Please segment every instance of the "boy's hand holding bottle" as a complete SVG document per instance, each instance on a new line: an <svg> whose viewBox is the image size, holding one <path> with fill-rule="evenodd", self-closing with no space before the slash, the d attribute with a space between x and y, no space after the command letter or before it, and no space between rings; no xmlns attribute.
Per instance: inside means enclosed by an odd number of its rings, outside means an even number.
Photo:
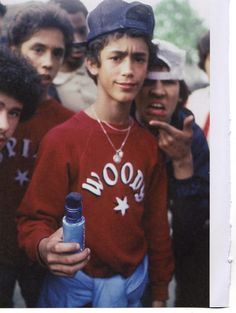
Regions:
<svg viewBox="0 0 236 313"><path fill-rule="evenodd" d="M73 276L78 271L84 268L90 258L90 251L88 248L84 249L85 245L85 220L82 213L81 197L79 193L70 193L66 198L65 210L66 214L63 218L63 228L59 229L49 237L45 238L40 241L38 249L40 258L55 275L64 276Z"/></svg>

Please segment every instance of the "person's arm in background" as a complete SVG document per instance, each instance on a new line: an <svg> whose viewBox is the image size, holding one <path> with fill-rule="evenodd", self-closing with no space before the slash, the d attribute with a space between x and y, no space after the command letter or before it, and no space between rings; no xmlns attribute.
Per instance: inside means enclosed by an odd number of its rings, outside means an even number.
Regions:
<svg viewBox="0 0 236 313"><path fill-rule="evenodd" d="M173 222L172 226L174 231L174 239L180 249L178 253L188 252L191 247L191 243L196 239L199 232L201 232L203 227L207 226L209 215L209 148L205 137L202 131L195 123L190 127L191 116L185 119L183 130L176 129L175 127L163 122L153 122L151 125L164 128L167 133L168 140L165 141L164 150L169 158L169 162L167 163L168 173L169 195L171 202L171 209L173 216ZM182 163L180 157L182 150L184 158ZM178 167L176 172L175 163ZM177 163L175 157L178 156Z"/></svg>

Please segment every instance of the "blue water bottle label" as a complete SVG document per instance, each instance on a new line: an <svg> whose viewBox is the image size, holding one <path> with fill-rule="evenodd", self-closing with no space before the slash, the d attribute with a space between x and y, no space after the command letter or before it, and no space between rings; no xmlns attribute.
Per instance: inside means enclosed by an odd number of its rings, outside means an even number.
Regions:
<svg viewBox="0 0 236 313"><path fill-rule="evenodd" d="M80 244L80 251L84 250L85 246L85 219L86 218L82 217L80 222L71 224L67 222L65 217L63 217L63 241L66 242L75 242Z"/></svg>

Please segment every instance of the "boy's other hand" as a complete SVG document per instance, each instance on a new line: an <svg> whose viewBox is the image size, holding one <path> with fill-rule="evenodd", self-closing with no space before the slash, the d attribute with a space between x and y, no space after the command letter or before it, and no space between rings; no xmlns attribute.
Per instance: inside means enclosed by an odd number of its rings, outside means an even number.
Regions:
<svg viewBox="0 0 236 313"><path fill-rule="evenodd" d="M61 227L54 233L50 237L44 238L40 241L38 248L38 252L42 260L53 274L61 276L66 276L73 277L77 271L81 270L86 265L90 258L90 249L86 248L81 252L75 253L80 247L79 243L64 243L62 239L63 231Z"/></svg>
<svg viewBox="0 0 236 313"><path fill-rule="evenodd" d="M150 121L150 125L159 128L159 145L162 150L173 160L179 160L183 159L191 153L191 147L193 132L192 128L193 116L187 116L184 121L183 130L178 129L166 122L158 121Z"/></svg>
<svg viewBox="0 0 236 313"><path fill-rule="evenodd" d="M193 174L193 164L191 148L193 132L192 127L193 119L192 115L184 119L183 129L181 130L178 129L166 122L158 121L150 121L150 125L159 128L159 139L158 143L160 148L170 157L173 163L174 175L176 179L185 179L190 178Z"/></svg>

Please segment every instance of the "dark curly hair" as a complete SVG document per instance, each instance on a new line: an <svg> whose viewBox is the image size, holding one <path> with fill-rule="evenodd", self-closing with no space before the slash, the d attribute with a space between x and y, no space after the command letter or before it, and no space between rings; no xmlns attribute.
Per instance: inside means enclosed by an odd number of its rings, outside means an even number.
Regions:
<svg viewBox="0 0 236 313"><path fill-rule="evenodd" d="M86 18L88 14L88 11L84 4L79 0L50 0L49 2L53 4L56 4L60 6L60 8L64 9L69 14L74 14L78 12L82 12Z"/></svg>
<svg viewBox="0 0 236 313"><path fill-rule="evenodd" d="M10 24L8 32L9 45L12 46L20 47L20 45L32 37L32 35L42 29L47 28L54 28L58 29L62 32L64 36L65 48L65 56L69 55L73 39L73 29L67 13L65 12L56 5L45 3L41 3L40 5L36 4L30 4L25 7L21 10L17 12Z"/></svg>
<svg viewBox="0 0 236 313"><path fill-rule="evenodd" d="M40 78L38 74L31 64L28 63L27 60L22 57L17 55L13 52L6 48L0 48L0 93L3 93L13 98L18 101L22 104L22 111L20 120L24 121L30 118L34 113L38 105L41 101L41 97L43 93L43 87L42 89Z"/></svg>

